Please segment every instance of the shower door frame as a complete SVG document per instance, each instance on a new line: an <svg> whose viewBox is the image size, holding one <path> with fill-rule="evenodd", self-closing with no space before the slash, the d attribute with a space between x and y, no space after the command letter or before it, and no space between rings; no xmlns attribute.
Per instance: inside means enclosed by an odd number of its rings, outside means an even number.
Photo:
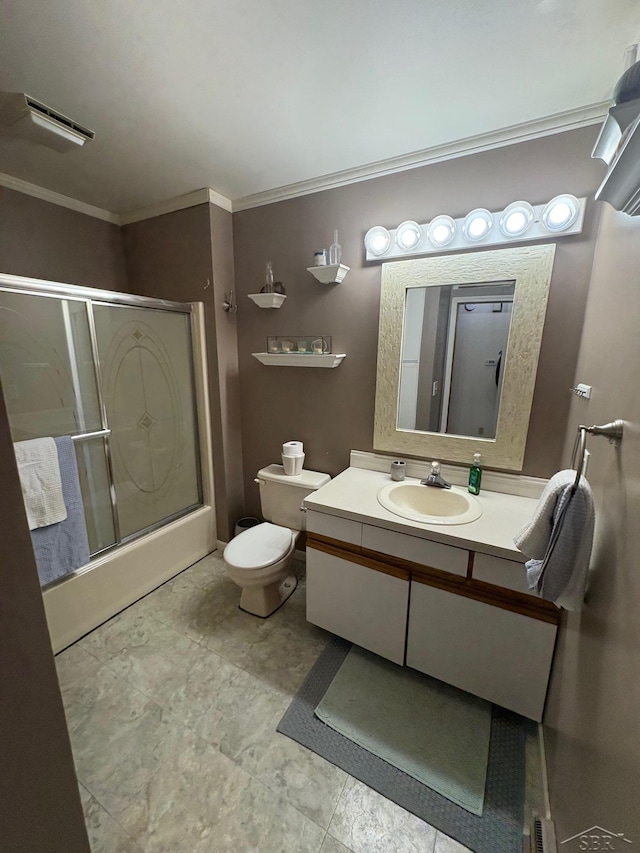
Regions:
<svg viewBox="0 0 640 853"><path fill-rule="evenodd" d="M212 445L206 357L206 344L203 302L186 303L0 273L0 291L85 303L101 425L101 429L75 433L71 438L76 442L102 437L109 482L109 494L115 541L93 553L88 564L42 588L54 651L58 651L117 612L215 548L216 538ZM103 390L100 360L93 305L161 310L188 315L189 322L197 481L199 501L125 537L121 537L109 426ZM160 563L158 572L138 571L133 584L120 584L111 603L100 602L98 606L89 608L96 613L81 613L82 602L94 600L96 591L91 586L104 588L105 584L93 583L91 577L98 568L108 572L110 566L122 563L121 572L126 574L129 552L135 560L145 562L145 544L151 560ZM178 539L193 536L195 547L188 548L183 557L172 548L167 552L173 556L173 566L162 560L162 540L173 533ZM67 609L77 616L69 625Z"/></svg>

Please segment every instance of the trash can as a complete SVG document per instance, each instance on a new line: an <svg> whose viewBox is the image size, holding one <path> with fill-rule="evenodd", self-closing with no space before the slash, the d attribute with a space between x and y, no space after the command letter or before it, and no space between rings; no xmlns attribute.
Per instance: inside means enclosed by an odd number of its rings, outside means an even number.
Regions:
<svg viewBox="0 0 640 853"><path fill-rule="evenodd" d="M234 533L234 537L246 530L261 523L259 519L255 517L241 517L237 522L235 526Z"/></svg>

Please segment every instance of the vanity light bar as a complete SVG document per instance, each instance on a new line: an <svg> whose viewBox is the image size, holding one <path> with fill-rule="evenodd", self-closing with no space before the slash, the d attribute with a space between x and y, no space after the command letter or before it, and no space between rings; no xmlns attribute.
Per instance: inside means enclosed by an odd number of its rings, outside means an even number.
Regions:
<svg viewBox="0 0 640 853"><path fill-rule="evenodd" d="M475 247L493 246L579 234L582 230L587 198L577 198L569 194L561 194L545 204L533 205L525 201L517 201L507 206L504 210L492 213L484 208L479 208L456 220L446 215L437 215L431 222L420 225L410 220L402 223L396 229L388 230L382 226L373 226L366 234L364 240L367 261L372 261L453 251Z"/></svg>

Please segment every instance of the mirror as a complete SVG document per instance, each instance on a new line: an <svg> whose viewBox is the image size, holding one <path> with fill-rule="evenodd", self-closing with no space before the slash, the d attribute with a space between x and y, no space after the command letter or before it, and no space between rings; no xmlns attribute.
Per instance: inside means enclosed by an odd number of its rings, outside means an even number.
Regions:
<svg viewBox="0 0 640 853"><path fill-rule="evenodd" d="M406 289L397 428L495 439L503 373L502 368L506 352L511 322L514 287L514 282L497 282L475 285L450 285L415 287Z"/></svg>
<svg viewBox="0 0 640 853"><path fill-rule="evenodd" d="M481 452L484 465L521 471L555 249L553 244L395 262L383 264L374 439L374 449L451 461L470 462L473 452Z"/></svg>

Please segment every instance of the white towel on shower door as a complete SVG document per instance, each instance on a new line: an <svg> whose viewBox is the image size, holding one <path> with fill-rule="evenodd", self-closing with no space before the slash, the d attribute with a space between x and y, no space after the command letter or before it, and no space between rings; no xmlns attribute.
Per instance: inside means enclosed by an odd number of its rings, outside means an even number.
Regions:
<svg viewBox="0 0 640 853"><path fill-rule="evenodd" d="M28 522L30 530L60 522L68 518L64 501L57 449L53 438L40 438L15 443L14 447Z"/></svg>

